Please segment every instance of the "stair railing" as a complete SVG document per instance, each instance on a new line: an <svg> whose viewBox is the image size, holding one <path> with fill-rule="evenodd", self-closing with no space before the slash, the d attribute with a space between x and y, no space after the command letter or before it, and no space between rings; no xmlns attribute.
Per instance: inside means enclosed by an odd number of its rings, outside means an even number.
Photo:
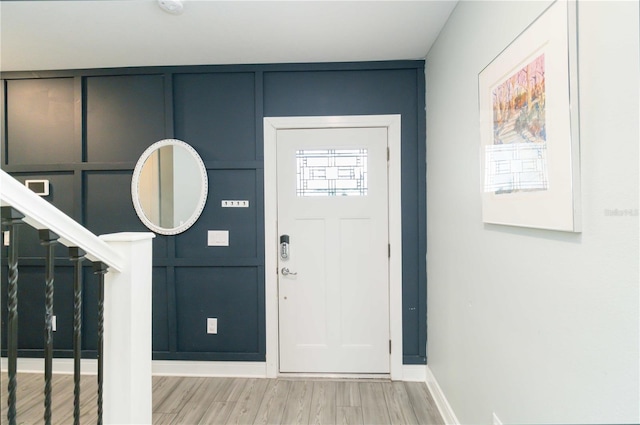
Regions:
<svg viewBox="0 0 640 425"><path fill-rule="evenodd" d="M28 225L38 229L41 244L45 249L44 397L44 423L49 425L52 420L53 326L53 299L55 283L54 247L59 243L69 248L69 260L74 264L74 302L73 340L74 376L74 425L79 424L80 412L80 387L82 335L82 261L90 261L98 278L98 334L97 361L98 365L97 424L131 423L140 424L151 423L151 301L152 233L116 233L98 237L0 169L0 194L2 225L9 232L7 302L7 363L8 375L7 420L10 425L17 424L18 313L19 259L18 234L21 226Z"/></svg>

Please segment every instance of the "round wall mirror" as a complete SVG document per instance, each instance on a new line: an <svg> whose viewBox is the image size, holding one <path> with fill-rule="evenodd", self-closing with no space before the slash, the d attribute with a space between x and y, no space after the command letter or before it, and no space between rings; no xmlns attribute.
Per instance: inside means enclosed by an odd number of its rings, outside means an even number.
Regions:
<svg viewBox="0 0 640 425"><path fill-rule="evenodd" d="M205 205L208 191L208 182L206 169L202 160L196 151L189 145L182 141L174 139L165 139L153 144L142 154L135 167L132 180L132 199L137 214L141 220L148 228L157 233L167 235L174 235L185 231L193 225L199 217Z"/></svg>

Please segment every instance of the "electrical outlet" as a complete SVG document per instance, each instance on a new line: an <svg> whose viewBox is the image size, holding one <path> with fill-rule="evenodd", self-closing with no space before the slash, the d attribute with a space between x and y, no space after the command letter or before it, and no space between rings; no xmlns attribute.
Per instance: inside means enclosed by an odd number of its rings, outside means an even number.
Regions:
<svg viewBox="0 0 640 425"><path fill-rule="evenodd" d="M217 334L217 318L207 318L207 333L210 334Z"/></svg>
<svg viewBox="0 0 640 425"><path fill-rule="evenodd" d="M503 425L499 418L497 416L495 412L493 412L492 421L492 425Z"/></svg>
<svg viewBox="0 0 640 425"><path fill-rule="evenodd" d="M52 331L55 332L57 328L57 322L56 317L54 314L52 317Z"/></svg>

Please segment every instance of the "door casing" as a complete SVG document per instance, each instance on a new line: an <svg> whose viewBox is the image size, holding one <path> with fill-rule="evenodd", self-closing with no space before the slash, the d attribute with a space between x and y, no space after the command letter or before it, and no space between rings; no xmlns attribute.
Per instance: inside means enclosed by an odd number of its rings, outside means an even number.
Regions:
<svg viewBox="0 0 640 425"><path fill-rule="evenodd" d="M401 208L401 115L340 116L290 117L264 117L264 192L265 214L265 295L266 347L266 377L274 378L279 375L278 292L277 185L277 172L276 147L278 130L291 129L349 128L382 127L387 129L389 153L388 170L389 234L390 251L389 266L389 302L391 351L390 360L390 377L394 380L402 380L402 243Z"/></svg>

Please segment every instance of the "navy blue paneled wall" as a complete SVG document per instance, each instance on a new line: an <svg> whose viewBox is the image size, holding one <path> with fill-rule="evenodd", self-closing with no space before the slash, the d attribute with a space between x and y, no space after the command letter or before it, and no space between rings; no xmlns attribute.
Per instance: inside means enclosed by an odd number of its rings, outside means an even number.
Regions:
<svg viewBox="0 0 640 425"><path fill-rule="evenodd" d="M265 359L263 148L263 117L270 116L402 114L403 303L404 363L426 363L425 160L424 62L418 61L368 63L149 68L43 72L3 73L3 98L2 167L19 179L48 178L53 189L47 199L96 233L146 230L134 212L130 194L131 173L140 154L152 143L165 138L179 138L196 148L207 168L210 187L207 204L199 220L191 229L177 236L158 236L154 239L153 302L153 346L155 359L229 360L260 361ZM34 233L26 230L21 237L23 249L21 262L26 268L20 310L39 302L41 251ZM39 355L42 317L21 313L22 355ZM207 230L230 230L230 247L206 247ZM62 281L60 300L55 301L59 324L68 320L70 298ZM224 209L219 202L224 199L249 199L249 209ZM206 335L206 317L218 317L218 335ZM61 334L56 346L61 356L71 349L69 338ZM85 329L94 329L95 323L90 307L85 313ZM91 276L87 273L85 285L89 301L93 297ZM89 335L84 347L89 351L96 345ZM64 256L66 251L60 247L57 255ZM66 281L69 268L59 279Z"/></svg>

